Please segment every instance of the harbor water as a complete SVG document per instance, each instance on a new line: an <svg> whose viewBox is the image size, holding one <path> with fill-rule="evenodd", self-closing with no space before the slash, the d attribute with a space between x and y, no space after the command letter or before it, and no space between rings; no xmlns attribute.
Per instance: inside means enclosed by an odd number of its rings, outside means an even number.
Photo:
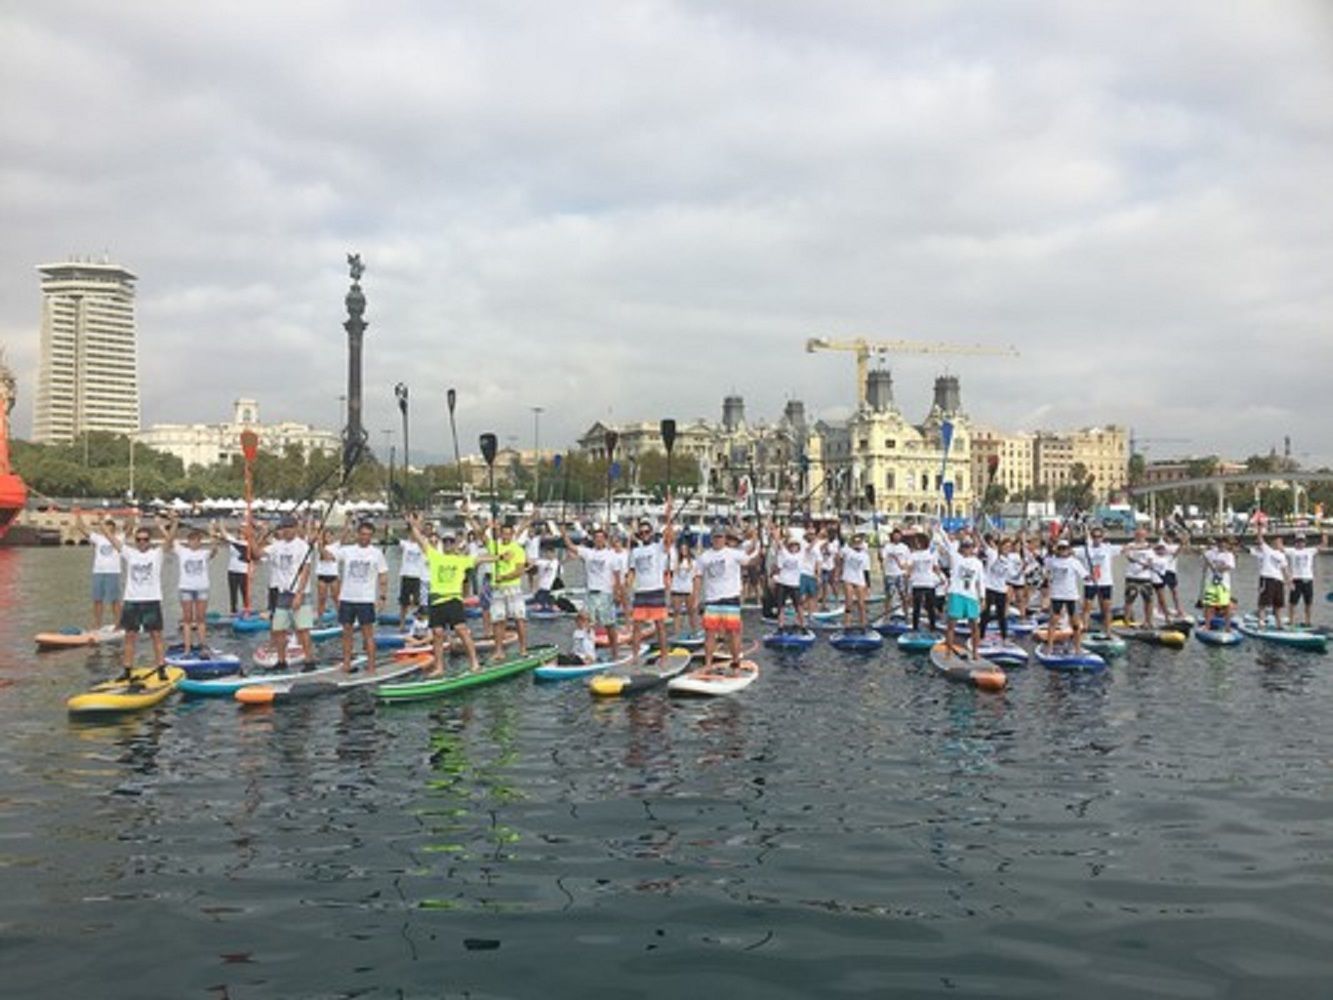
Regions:
<svg viewBox="0 0 1333 1000"><path fill-rule="evenodd" d="M361 695L243 711L233 702L172 700L144 713L93 725L68 719L65 698L117 669L118 648L34 654L33 633L87 622L88 550L0 549L0 972L6 997L455 997L839 996L1276 998L1329 996L1333 974L1333 665L1328 657L1247 641L1235 649L1131 647L1104 675L1072 678L1029 665L998 695L949 684L891 645L872 657L836 653L823 642L797 657L757 652L761 679L736 697L692 702L657 694L595 704L583 683L536 684L528 677L435 702L384 707ZM568 622L533 623L534 640L566 640ZM247 652L256 642L217 629L216 646ZM1316 614L1326 617L1330 561L1322 560ZM1183 591L1193 603L1198 563L1185 558ZM747 613L746 634L758 638L764 626ZM217 559L214 608L225 595Z"/></svg>

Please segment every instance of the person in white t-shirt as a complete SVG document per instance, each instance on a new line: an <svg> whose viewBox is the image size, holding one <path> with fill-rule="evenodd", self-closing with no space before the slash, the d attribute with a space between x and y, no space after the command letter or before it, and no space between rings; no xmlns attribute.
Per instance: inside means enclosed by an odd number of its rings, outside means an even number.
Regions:
<svg viewBox="0 0 1333 1000"><path fill-rule="evenodd" d="M129 533L133 539L133 545L122 545L119 539L113 541L117 548L123 565L124 588L120 624L125 633L122 655L123 671L119 679L129 681L134 662L137 634L141 629L150 635L159 678L166 679L165 649L163 640L162 583L163 554L174 546L178 520L174 515L166 520L161 544L153 544L150 527L138 524L133 517L129 524Z"/></svg>
<svg viewBox="0 0 1333 1000"><path fill-rule="evenodd" d="M183 650L187 656L196 645L201 650L206 649L206 621L210 586L209 563L217 551L218 541L215 537L208 545L204 545L204 532L199 527L192 527L188 530L185 542L175 542L172 547L178 566L178 589L182 612Z"/></svg>
<svg viewBox="0 0 1333 1000"><path fill-rule="evenodd" d="M818 602L820 610L827 610L830 593L835 595L841 590L836 577L837 559L843 545L837 527L828 529L823 543L820 547L819 584Z"/></svg>
<svg viewBox="0 0 1333 1000"><path fill-rule="evenodd" d="M1165 548L1167 563L1163 576L1165 594L1170 595L1174 618L1179 619L1186 617L1179 599L1178 557L1185 543L1175 531L1168 531L1162 543ZM1165 598L1162 603L1165 617Z"/></svg>
<svg viewBox="0 0 1333 1000"><path fill-rule="evenodd" d="M895 602L899 613L905 616L908 611L908 571L910 567L910 550L904 542L901 529L895 527L890 531L888 541L880 547L880 558L883 571L885 596L884 615L889 616L894 613Z"/></svg>
<svg viewBox="0 0 1333 1000"><path fill-rule="evenodd" d="M742 627L741 612L742 574L745 567L760 559L762 550L758 547L749 556L740 548L742 537L737 529L716 524L710 535L710 547L697 558L697 575L695 583L695 601L702 604L705 635L705 668L712 668L717 638L720 633L727 639L733 665L741 662L741 641Z"/></svg>
<svg viewBox="0 0 1333 1000"><path fill-rule="evenodd" d="M316 618L322 618L327 609L336 609L338 601L339 577L339 569L337 557L338 544L334 532L326 528L320 532L316 562L317 600L315 611Z"/></svg>
<svg viewBox="0 0 1333 1000"><path fill-rule="evenodd" d="M532 605L534 609L545 611L555 611L557 607L552 591L560 572L560 561L555 548L547 545L538 546L532 569Z"/></svg>
<svg viewBox="0 0 1333 1000"><path fill-rule="evenodd" d="M1318 550L1314 547L1307 547L1305 534L1294 535L1292 547L1286 551L1291 585L1287 626L1295 627L1296 610L1299 603L1304 603L1304 623L1307 628L1311 626L1311 607L1313 599L1315 571L1315 559Z"/></svg>
<svg viewBox="0 0 1333 1000"><path fill-rule="evenodd" d="M1144 622L1148 628L1153 627L1155 593L1153 585L1152 558L1152 545L1148 542L1146 528L1140 527L1135 530L1133 540L1120 549L1125 561L1124 604L1124 617L1128 621L1134 617L1136 600L1142 599Z"/></svg>
<svg viewBox="0 0 1333 1000"><path fill-rule="evenodd" d="M772 532L774 554L774 564L771 579L779 624L778 632L787 630L782 618L788 601L792 605L798 630L805 630L805 618L801 590L803 562L803 548L801 540L786 534L774 525Z"/></svg>
<svg viewBox="0 0 1333 1000"><path fill-rule="evenodd" d="M355 629L360 628L369 672L376 670L375 643L375 627L378 605L388 600L388 564L382 550L373 543L375 528L371 521L362 521L356 526L355 541L344 540L338 547L336 555L340 568L341 583L338 613L342 631L342 665L344 671L350 671Z"/></svg>
<svg viewBox="0 0 1333 1000"><path fill-rule="evenodd" d="M401 624L403 628L409 628L411 619L411 611L422 604L422 580L427 577L426 563L421 547L409 536L398 538L397 543L400 552L399 587L398 601Z"/></svg>
<svg viewBox="0 0 1333 1000"><path fill-rule="evenodd" d="M1046 651L1048 655L1053 653L1055 640L1063 620L1067 620L1072 633L1074 653L1081 652L1082 622L1078 607L1079 597L1083 584L1088 578L1088 571L1082 562L1071 554L1069 539L1061 538L1056 543L1054 554L1045 559L1045 570L1049 583L1050 605L1050 616L1046 626Z"/></svg>
<svg viewBox="0 0 1333 1000"><path fill-rule="evenodd" d="M953 628L953 621L968 621L970 633L970 655L972 660L979 660L980 629L979 625L985 568L980 559L976 557L976 544L972 535L963 535L950 550L951 562L948 599L945 618L945 657L951 657L957 650Z"/></svg>
<svg viewBox="0 0 1333 1000"><path fill-rule="evenodd" d="M276 666L279 671L287 669L287 632L294 631L301 646L305 664L314 664L314 651L309 632L314 623L314 614L309 597L309 583L314 574L313 560L320 554L312 552L311 542L300 536L300 526L294 516L286 515L280 519L275 536L269 536L257 543L255 551L268 565L272 606L270 642L276 654Z"/></svg>
<svg viewBox="0 0 1333 1000"><path fill-rule="evenodd" d="M633 662L637 662L642 626L645 622L651 624L656 639L660 663L665 664L669 650L666 638L667 599L666 594L666 579L669 557L674 541L670 506L668 501L662 538L656 541L650 521L641 521L637 527L637 537L632 547L627 551L628 569L626 588L632 592L631 633L631 654Z"/></svg>
<svg viewBox="0 0 1333 1000"><path fill-rule="evenodd" d="M824 531L807 521L802 539L800 593L807 617L816 610L819 597L821 568L827 543Z"/></svg>
<svg viewBox="0 0 1333 1000"><path fill-rule="evenodd" d="M922 605L926 606L930 631L935 632L937 623L936 600L936 588L947 580L940 567L938 556L932 547L931 539L927 534L919 533L912 536L908 575L912 598L912 631L919 631Z"/></svg>
<svg viewBox="0 0 1333 1000"><path fill-rule="evenodd" d="M1021 574L1021 561L1014 552L1012 540L1002 537L997 544L985 544L978 557L983 559L984 571L984 605L981 615L979 628L983 636L992 617L997 620L1002 641L1008 639L1008 596L1011 582Z"/></svg>
<svg viewBox="0 0 1333 1000"><path fill-rule="evenodd" d="M100 630L103 626L104 609L109 605L111 627L115 626L119 619L121 610L121 584L120 580L121 562L119 552L121 541L118 535L116 523L111 517L103 519L99 530L90 529L85 523L82 509L74 508L74 529L88 540L93 549L92 581L91 590L93 629Z"/></svg>
<svg viewBox="0 0 1333 1000"><path fill-rule="evenodd" d="M849 545L842 549L839 556L839 581L843 589L845 604L843 614L843 625L845 630L850 629L854 617L858 630L866 631L868 624L866 608L869 588L870 553L866 545L866 539L863 533L857 532L852 537Z"/></svg>
<svg viewBox="0 0 1333 1000"><path fill-rule="evenodd" d="M565 525L560 525L561 537L566 550L577 554L584 564L586 595L585 608L594 627L605 627L612 661L619 658L619 630L616 623L616 602L621 589L621 565L619 555L609 547L605 529L598 527L592 531L592 546L575 545Z"/></svg>
<svg viewBox="0 0 1333 1000"><path fill-rule="evenodd" d="M698 607L693 598L696 567L692 544L688 539L681 538L673 551L671 570L671 600L675 634L679 638L682 634L682 620L686 623L691 634L697 633L701 627Z"/></svg>
<svg viewBox="0 0 1333 1000"><path fill-rule="evenodd" d="M250 600L250 587L252 567L252 556L251 549L245 538L233 535L215 522L213 531L227 544L227 576L230 613L234 616L240 615L242 611L249 612Z"/></svg>
<svg viewBox="0 0 1333 1000"><path fill-rule="evenodd" d="M1279 623L1285 603L1285 591L1290 578L1287 556L1282 536L1275 536L1270 545L1265 537L1262 522L1256 522L1257 545L1250 551L1259 561L1259 585L1257 615L1262 624L1266 619L1265 611L1271 610L1274 621Z"/></svg>
<svg viewBox="0 0 1333 1000"><path fill-rule="evenodd" d="M1074 551L1074 555L1084 563L1087 574L1083 595L1082 629L1086 633L1090 631L1090 619L1093 602L1097 601L1101 615L1101 633L1109 637L1112 618L1111 605L1113 594L1113 560L1121 551L1119 546L1106 542L1104 529L1099 525L1094 525Z"/></svg>

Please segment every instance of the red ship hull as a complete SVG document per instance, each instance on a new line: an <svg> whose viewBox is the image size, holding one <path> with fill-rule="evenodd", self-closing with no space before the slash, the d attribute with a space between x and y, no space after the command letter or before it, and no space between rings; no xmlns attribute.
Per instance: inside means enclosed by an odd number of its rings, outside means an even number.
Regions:
<svg viewBox="0 0 1333 1000"><path fill-rule="evenodd" d="M24 506L27 499L27 486L19 476L12 474L0 474L0 539L4 536L12 523Z"/></svg>

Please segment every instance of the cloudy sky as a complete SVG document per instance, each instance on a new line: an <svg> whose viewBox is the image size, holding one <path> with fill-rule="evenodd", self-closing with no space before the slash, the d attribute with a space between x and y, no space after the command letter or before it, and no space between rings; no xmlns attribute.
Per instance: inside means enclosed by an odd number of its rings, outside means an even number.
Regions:
<svg viewBox="0 0 1333 1000"><path fill-rule="evenodd" d="M345 251L360 250L366 263L368 425L376 445L396 422L391 386L401 378L412 387L414 449L448 452L445 388L457 386L464 449L485 429L531 444L534 405L543 406L542 443L565 443L595 420L715 416L728 390L744 394L749 416L774 418L793 395L814 415L844 416L854 395L850 356L803 354L805 337L854 335L1017 346L1021 359L902 357L893 363L898 402L920 418L946 359L974 419L1012 430L1118 422L1146 437L1177 437L1149 454L1265 451L1288 433L1303 461L1333 463L1333 284L1333 6L1315 1L1010 3L753 0L732 2L416 3L78 3L0 4L0 339L21 379L16 431L28 433L37 362L38 263L105 252L140 275L138 313L144 421L218 421L239 394L260 398L264 416L334 424L345 383Z"/></svg>

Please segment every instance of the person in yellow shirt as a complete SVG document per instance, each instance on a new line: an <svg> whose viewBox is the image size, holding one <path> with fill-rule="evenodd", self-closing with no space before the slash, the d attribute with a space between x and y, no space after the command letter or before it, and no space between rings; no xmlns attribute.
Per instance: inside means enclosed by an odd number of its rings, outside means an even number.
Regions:
<svg viewBox="0 0 1333 1000"><path fill-rule="evenodd" d="M515 531L511 525L498 526L492 522L486 548L494 559L493 587L491 617L495 644L491 662L501 662L505 659L504 646L507 640L507 624L513 620L518 637L519 655L525 655L527 651L526 610L526 597L521 587L525 570L526 554L523 546L514 540Z"/></svg>
<svg viewBox="0 0 1333 1000"><path fill-rule="evenodd" d="M478 564L492 561L490 554L474 557L457 551L456 536L448 530L439 535L439 546L433 544L422 531L420 514L407 515L407 525L425 557L429 575L429 622L434 660L432 670L422 676L433 677L443 675L445 630L449 628L467 653L471 670L476 671L480 666L475 645L466 622L466 614L463 599L467 573Z"/></svg>

